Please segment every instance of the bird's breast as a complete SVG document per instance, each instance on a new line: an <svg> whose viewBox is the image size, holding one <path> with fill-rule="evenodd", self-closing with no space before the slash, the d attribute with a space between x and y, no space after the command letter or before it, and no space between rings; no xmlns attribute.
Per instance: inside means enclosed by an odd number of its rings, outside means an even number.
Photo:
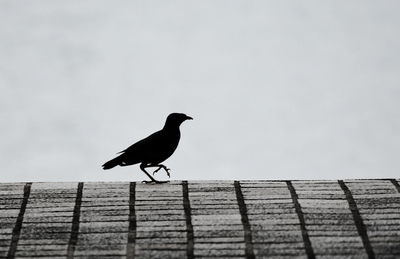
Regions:
<svg viewBox="0 0 400 259"><path fill-rule="evenodd" d="M165 132L168 134L163 134L163 135L159 140L160 142L156 145L153 146L152 149L148 150L149 153L145 156L152 160L147 162L152 163L161 163L172 155L176 149L179 143L180 137L180 133L179 131L177 132Z"/></svg>

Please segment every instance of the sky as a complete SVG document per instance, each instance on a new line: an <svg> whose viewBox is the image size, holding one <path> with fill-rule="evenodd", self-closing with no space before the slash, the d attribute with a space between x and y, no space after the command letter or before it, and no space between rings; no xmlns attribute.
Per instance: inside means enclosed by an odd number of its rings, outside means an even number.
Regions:
<svg viewBox="0 0 400 259"><path fill-rule="evenodd" d="M174 155L164 163L171 169L171 180L262 179L338 179L361 178L400 178L400 29L399 1L289 1L255 0L149 1L61 0L13 1L0 0L0 146L0 182L27 181L136 181L147 180L137 165L103 171L100 166L126 147L160 129L169 113L182 111L195 119L181 125L181 142ZM168 179L161 170L155 177L161 180Z"/></svg>

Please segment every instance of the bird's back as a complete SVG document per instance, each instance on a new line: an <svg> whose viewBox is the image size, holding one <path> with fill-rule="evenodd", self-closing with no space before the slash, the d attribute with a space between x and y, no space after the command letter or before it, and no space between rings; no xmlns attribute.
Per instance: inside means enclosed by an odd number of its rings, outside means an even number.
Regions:
<svg viewBox="0 0 400 259"><path fill-rule="evenodd" d="M162 162L172 155L176 149L178 145L180 138L180 133L179 128L172 130L166 130L164 129L156 132L144 139L137 142L129 147L123 151L121 151L124 165L130 165L138 163L158 164Z"/></svg>

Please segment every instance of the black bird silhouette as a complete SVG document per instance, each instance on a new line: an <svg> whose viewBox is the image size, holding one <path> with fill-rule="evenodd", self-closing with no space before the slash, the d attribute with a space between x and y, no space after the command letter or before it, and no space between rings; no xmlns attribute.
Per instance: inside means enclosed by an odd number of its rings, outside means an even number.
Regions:
<svg viewBox="0 0 400 259"><path fill-rule="evenodd" d="M153 173L153 175L161 169L164 169L170 178L169 168L162 164L161 163L171 156L177 148L180 138L180 131L179 126L186 120L192 120L192 118L182 113L172 113L167 118L164 127L160 130L145 138L137 142L126 149L116 154L122 153L122 154L102 165L104 170L110 169L118 165L121 166L126 166L141 163L140 168L152 181L142 181L146 183L164 183L169 181L157 181L144 169L150 167L158 167Z"/></svg>

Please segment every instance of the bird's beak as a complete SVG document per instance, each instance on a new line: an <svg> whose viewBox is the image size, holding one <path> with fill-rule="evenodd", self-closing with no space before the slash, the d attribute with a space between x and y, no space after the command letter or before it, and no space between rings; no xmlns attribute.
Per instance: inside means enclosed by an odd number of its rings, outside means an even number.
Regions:
<svg viewBox="0 0 400 259"><path fill-rule="evenodd" d="M193 118L189 116L188 117L187 115L186 120L193 120Z"/></svg>

